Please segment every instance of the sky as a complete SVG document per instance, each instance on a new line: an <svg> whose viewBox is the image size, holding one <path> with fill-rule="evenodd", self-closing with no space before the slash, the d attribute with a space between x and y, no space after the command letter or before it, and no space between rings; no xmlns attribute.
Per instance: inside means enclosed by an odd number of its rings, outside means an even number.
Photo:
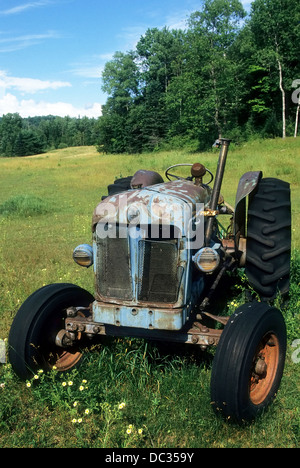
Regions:
<svg viewBox="0 0 300 468"><path fill-rule="evenodd" d="M186 21L192 12L200 9L202 0L0 0L0 116L9 113L18 113L23 117L49 115L98 118L101 114L101 106L106 103L107 96L101 91L101 73L107 61L111 60L116 51L126 52L133 49L143 34L150 28L167 26L171 29L185 28ZM250 0L241 0L245 7L249 8Z"/></svg>

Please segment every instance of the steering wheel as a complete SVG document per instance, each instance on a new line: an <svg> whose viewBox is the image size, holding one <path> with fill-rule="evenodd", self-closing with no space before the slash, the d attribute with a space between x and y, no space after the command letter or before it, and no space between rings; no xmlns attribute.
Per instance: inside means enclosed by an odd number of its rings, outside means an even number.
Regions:
<svg viewBox="0 0 300 468"><path fill-rule="evenodd" d="M166 178L170 181L172 181L172 178L175 178L177 180L186 180L186 178L178 176L179 175L171 174L169 171L174 168L179 167L187 166L188 167L192 167L195 165L186 163L181 163L179 164L173 165L168 168L165 172L165 174ZM207 172L209 173L211 177L209 181L205 184L212 184L210 183L214 180L214 176L210 170L204 167L205 171L203 175L204 176Z"/></svg>

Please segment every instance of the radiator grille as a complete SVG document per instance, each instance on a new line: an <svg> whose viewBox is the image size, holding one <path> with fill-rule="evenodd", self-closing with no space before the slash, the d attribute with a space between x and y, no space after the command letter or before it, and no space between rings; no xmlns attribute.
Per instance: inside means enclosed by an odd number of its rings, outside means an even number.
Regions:
<svg viewBox="0 0 300 468"><path fill-rule="evenodd" d="M155 240L149 239L140 239L135 242L131 242L126 238L107 238L103 239L97 238L97 288L100 295L104 298L139 302L158 303L176 303L177 301L180 283L183 273L183 268L178 265L178 240L174 239ZM130 248L137 250L134 252L130 252ZM131 261L136 261L135 265L131 265Z"/></svg>
<svg viewBox="0 0 300 468"><path fill-rule="evenodd" d="M179 285L180 269L177 268L178 259L177 240L162 241L143 240L139 242L139 283L138 298L140 301L155 302L163 302L174 303L177 299Z"/></svg>
<svg viewBox="0 0 300 468"><path fill-rule="evenodd" d="M132 288L130 267L128 239L110 238L105 239L98 239L97 244L97 276L98 290L101 296L125 300L132 300Z"/></svg>

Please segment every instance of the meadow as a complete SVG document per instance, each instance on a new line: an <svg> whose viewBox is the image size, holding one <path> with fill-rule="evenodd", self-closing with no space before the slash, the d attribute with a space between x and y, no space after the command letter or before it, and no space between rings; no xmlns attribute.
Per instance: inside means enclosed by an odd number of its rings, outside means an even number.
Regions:
<svg viewBox="0 0 300 468"><path fill-rule="evenodd" d="M210 405L209 387L213 350L203 353L198 350L158 345L137 339L107 340L86 353L80 368L67 374L39 374L29 383L20 382L8 364L0 364L0 447L45 447L135 448L282 447L296 448L299 444L300 403L299 392L299 379L300 373L299 350L300 260L300 198L299 184L300 138L252 141L230 149L222 191L227 202L233 206L239 178L243 173L253 170L262 170L265 177L277 177L291 183L292 203L292 279L289 305L279 304L285 316L288 330L288 350L286 367L280 390L274 403L258 420L243 427L236 426L215 416ZM131 175L140 168L159 171L162 175L169 165L184 162L201 162L215 173L219 151L195 154L182 151L173 151L134 155L117 155L99 154L94 147L75 147L24 158L0 158L0 339L7 339L12 320L21 304L33 292L47 283L68 282L79 285L93 293L93 273L76 265L72 259L72 251L79 243L91 243L91 219L94 208L107 192L106 187L116 178ZM242 283L232 288L226 307L230 314L244 299L244 287Z"/></svg>

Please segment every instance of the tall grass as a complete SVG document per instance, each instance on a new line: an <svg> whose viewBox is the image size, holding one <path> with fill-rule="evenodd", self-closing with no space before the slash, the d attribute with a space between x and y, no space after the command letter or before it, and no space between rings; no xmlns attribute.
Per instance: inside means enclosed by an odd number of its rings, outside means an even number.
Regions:
<svg viewBox="0 0 300 468"><path fill-rule="evenodd" d="M40 198L33 195L28 195L18 195L11 197L0 205L0 215L7 217L12 216L20 217L24 217L37 216L41 214L47 214L50 210L49 206L45 201Z"/></svg>
<svg viewBox="0 0 300 468"><path fill-rule="evenodd" d="M235 148L229 153L222 193L230 204L234 204L236 189L240 175L250 170L262 170L265 177L279 177L291 183L293 207L293 252L291 298L288 306L279 303L285 316L288 330L288 349L286 369L279 393L274 403L266 413L255 422L242 428L230 424L215 416L210 407L209 386L213 349L204 354L197 349L152 343L141 340L106 340L85 354L81 367L67 374L51 373L46 375L39 373L27 386L14 375L9 364L0 366L0 447L144 447L148 448L197 447L297 447L299 443L299 367L295 345L299 337L300 274L299 237L299 168L300 144L297 138L250 143ZM12 320L21 303L34 291L43 285L55 282L72 282L93 292L93 277L89 270L79 268L72 260L72 249L80 243L91 241L91 217L94 208L116 177L129 175L139 168L158 170L162 175L169 164L200 161L214 172L217 165L217 154L213 151L201 154L192 154L178 151L138 155L99 155L95 149L82 147L56 151L35 157L0 159L1 190L0 195L0 339L7 339ZM232 286L225 308L229 314L245 299L245 283L242 275Z"/></svg>

